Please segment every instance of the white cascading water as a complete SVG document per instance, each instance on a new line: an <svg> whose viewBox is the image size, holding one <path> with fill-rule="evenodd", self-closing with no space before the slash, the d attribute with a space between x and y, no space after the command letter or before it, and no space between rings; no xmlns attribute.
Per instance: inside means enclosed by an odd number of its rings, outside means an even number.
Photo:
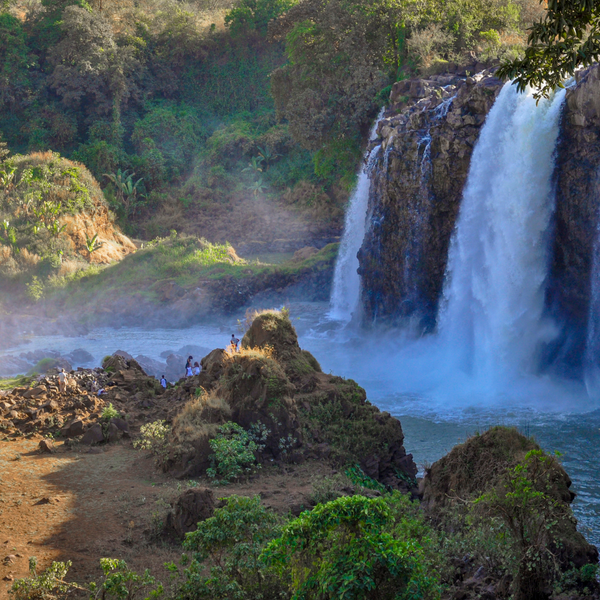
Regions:
<svg viewBox="0 0 600 600"><path fill-rule="evenodd" d="M366 228L366 220L370 188L369 167L369 158L376 156L380 147L378 146L371 151L367 151L364 161L365 165L361 167L357 183L349 201L349 205L346 215L344 231L335 268L329 315L332 319L349 322L358 308L360 293L360 278L357 272L359 265L357 254L364 240ZM370 141L375 140L377 126L383 114L383 109L372 127L370 134Z"/></svg>
<svg viewBox="0 0 600 600"><path fill-rule="evenodd" d="M586 347L584 358L584 380L588 394L592 398L600 399L600 222L596 229L596 238L594 242L592 260L592 267L590 287L590 301L588 317ZM596 173L596 179L600 183L600 168Z"/></svg>
<svg viewBox="0 0 600 600"><path fill-rule="evenodd" d="M456 367L493 386L506 380L507 376L531 373L536 370L540 344L556 335L554 326L543 318L544 296L549 264L549 241L552 216L555 202L552 183L554 164L553 155L558 134L561 109L565 96L564 90L536 105L532 90L518 95L515 86L506 83L489 114L473 154L467 183L450 249L442 309L439 318L440 341L446 345Z"/></svg>

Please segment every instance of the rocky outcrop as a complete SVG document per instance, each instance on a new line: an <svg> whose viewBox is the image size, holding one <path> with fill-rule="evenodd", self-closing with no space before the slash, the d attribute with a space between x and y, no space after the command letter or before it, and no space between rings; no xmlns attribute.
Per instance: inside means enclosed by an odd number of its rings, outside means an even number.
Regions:
<svg viewBox="0 0 600 600"><path fill-rule="evenodd" d="M536 442L512 428L498 426L471 437L429 467L421 484L424 511L438 528L448 531L464 528L475 538L482 523L503 523L507 529L498 528L509 538L513 538L513 547L524 553L514 574L513 591L531 587L530 593L511 596L530 599L551 597L544 589L554 572L565 572L588 565L593 569L598 564L598 549L589 543L577 529L577 522L570 508L575 496L571 489L571 480L557 458L544 453ZM498 581L498 575L487 578L491 571L474 554L456 561L455 593L452 598L499 598L509 596L501 592L502 580ZM549 570L541 558L544 551L553 559ZM597 583L591 580L589 592L597 587ZM471 589L475 595L467 594Z"/></svg>
<svg viewBox="0 0 600 600"><path fill-rule="evenodd" d="M403 445L404 437L400 421L369 403L365 391L353 381L323 373L316 359L308 352L299 347L296 333L285 311L265 311L256 315L242 342L242 350L236 354L217 349L202 359L202 373L184 380L165 394L171 405L176 400L188 399L173 422L172 452L165 466L178 477L191 477L203 474L208 466L211 452L209 439L215 436L218 425L232 420L246 429L258 426L265 432L259 459L267 464L311 460L326 460L338 466L359 465L365 474L394 489L414 490L417 470L411 454L407 454Z"/></svg>
<svg viewBox="0 0 600 600"><path fill-rule="evenodd" d="M216 505L214 495L212 490L208 488L198 488L185 491L178 497L173 506L173 510L168 513L165 524L164 532L167 536L182 540L185 538L185 534L196 530L199 523L213 516Z"/></svg>
<svg viewBox="0 0 600 600"><path fill-rule="evenodd" d="M548 310L563 327L561 336L548 350L547 361L564 372L573 376L581 375L590 305L592 269L599 221L600 192L600 67L596 65L578 73L575 86L567 90L567 94L556 155L556 223L552 262L547 297Z"/></svg>
<svg viewBox="0 0 600 600"><path fill-rule="evenodd" d="M359 253L359 272L362 277L362 300L366 322L378 321L391 324L410 318L417 318L425 331L433 326L442 289L451 234L454 228L474 146L486 117L503 84L488 71L475 77L437 76L427 80L408 80L395 83L391 96L392 111L381 121L378 129L380 146L372 168L372 182L369 201L369 223L364 241Z"/></svg>

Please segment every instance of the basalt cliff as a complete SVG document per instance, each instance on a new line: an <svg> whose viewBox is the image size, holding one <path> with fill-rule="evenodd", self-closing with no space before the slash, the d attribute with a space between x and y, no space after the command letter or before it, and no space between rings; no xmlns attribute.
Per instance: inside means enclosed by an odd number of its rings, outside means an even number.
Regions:
<svg viewBox="0 0 600 600"><path fill-rule="evenodd" d="M450 239L456 220L474 146L486 117L503 83L489 72L484 72L476 77L442 75L426 80L409 80L396 83L391 93L391 108L378 127L380 147L374 162L369 202L369 225L359 256L363 306L367 322L397 323L414 318L424 331L433 327L442 290Z"/></svg>
<svg viewBox="0 0 600 600"><path fill-rule="evenodd" d="M472 77L456 75L440 75L425 79L397 82L392 90L390 107L378 126L378 139L372 143L371 181L366 235L358 255L364 325L394 325L411 323L420 332L432 331L435 327L446 274L448 252L469 170L472 153L488 114L504 84L489 70ZM546 297L546 312L557 326L554 340L547 344L541 363L568 376L581 377L592 310L594 272L600 268L598 236L600 191L600 67L595 65L578 73L574 83L568 88L562 110L554 168L555 209L550 236L550 258Z"/></svg>

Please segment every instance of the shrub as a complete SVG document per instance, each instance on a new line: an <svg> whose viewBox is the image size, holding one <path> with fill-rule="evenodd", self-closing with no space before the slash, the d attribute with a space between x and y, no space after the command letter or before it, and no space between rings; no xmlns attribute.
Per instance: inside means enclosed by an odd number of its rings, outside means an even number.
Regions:
<svg viewBox="0 0 600 600"><path fill-rule="evenodd" d="M120 417L120 413L113 407L112 403L108 403L110 404L102 410L101 419L105 421L109 421L113 418L118 418Z"/></svg>
<svg viewBox="0 0 600 600"><path fill-rule="evenodd" d="M133 447L150 451L156 458L157 465L162 466L168 455L168 437L171 430L165 421L159 420L141 426L140 431L140 437L133 442Z"/></svg>
<svg viewBox="0 0 600 600"><path fill-rule="evenodd" d="M214 453L210 458L212 466L207 470L207 474L213 479L220 478L219 483L226 484L244 475L248 476L261 466L256 463L255 452L259 451L260 447L250 436L246 430L236 423L228 422L218 428L217 436L209 442L210 446Z"/></svg>
<svg viewBox="0 0 600 600"><path fill-rule="evenodd" d="M514 579L514 600L535 600L547 597L545 589L548 581L556 579L557 569L552 548L554 541L553 532L559 527L561 522L571 517L571 510L567 505L554 497L556 493L556 485L553 479L556 475L556 460L552 457L545 455L542 450L530 450L522 462L507 470L499 486L478 498L475 502L486 516L498 519L503 523L509 535L517 563Z"/></svg>
<svg viewBox="0 0 600 600"><path fill-rule="evenodd" d="M71 561L65 562L53 562L42 574L38 575L36 571L37 561L36 557L30 557L29 562L30 576L25 578L16 580L13 584L10 590L10 594L14 596L14 600L52 600L60 598L65 598L74 588L81 589L77 585L65 582L65 577L72 564Z"/></svg>
<svg viewBox="0 0 600 600"><path fill-rule="evenodd" d="M186 580L176 597L189 600L201 599L212 600L265 600L283 598L282 582L272 573L268 571L260 559L261 552L266 544L280 533L280 519L273 513L260 505L260 496L250 497L231 496L224 507L216 510L214 516L198 524L198 529L186 535L183 548L192 552L192 560L184 572ZM211 571L206 571L207 565Z"/></svg>
<svg viewBox="0 0 600 600"><path fill-rule="evenodd" d="M107 600L114 599L133 600L142 592L147 600L159 597L163 594L163 586L147 570L141 575L129 568L125 561L119 559L101 558L100 565L104 575L99 585L95 583L90 584L91 595L89 600Z"/></svg>
<svg viewBox="0 0 600 600"><path fill-rule="evenodd" d="M440 589L434 571L428 568L426 556L419 542L406 529L393 531L396 520L390 507L383 498L369 499L359 496L340 498L304 513L284 528L282 535L267 546L262 555L263 560L284 576L291 569L291 587L293 600L318 597L323 600L344 598L390 600L435 599L440 597Z"/></svg>

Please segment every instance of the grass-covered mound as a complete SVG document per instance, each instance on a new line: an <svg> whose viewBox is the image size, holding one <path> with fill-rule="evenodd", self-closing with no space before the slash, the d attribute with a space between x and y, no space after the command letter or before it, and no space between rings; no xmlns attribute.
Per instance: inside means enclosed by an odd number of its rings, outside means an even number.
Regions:
<svg viewBox="0 0 600 600"><path fill-rule="evenodd" d="M414 489L416 469L411 456L406 454L403 445L403 432L399 421L367 402L365 392L355 382L323 373L317 361L309 352L301 350L287 311L264 311L257 314L243 339L241 352L214 351L202 360L203 370L199 376L184 380L169 394L198 405L196 394L207 398L216 397L226 402L231 411L231 421L257 436L260 448L259 461L298 461L321 459L343 467L359 465L365 474L392 488ZM191 475L201 473L207 458L200 453L194 456L187 454L180 460L174 460L170 465L177 471ZM204 426L198 428L198 440L206 438ZM190 445L200 448L200 442Z"/></svg>
<svg viewBox="0 0 600 600"><path fill-rule="evenodd" d="M55 153L46 152L6 157L0 164L0 279L29 283L33 298L50 277L67 274L85 267L90 263L107 263L118 260L135 249L134 245L115 228L114 221L99 185L84 165L70 161ZM33 276L37 277L37 283L31 285Z"/></svg>
<svg viewBox="0 0 600 600"><path fill-rule="evenodd" d="M261 292L297 287L302 295L316 299L326 299L330 287L338 244L331 244L302 260L272 264L241 259L230 244L212 244L198 237L173 235L168 238L162 238L149 243L120 262L101 268L92 267L52 281L43 290L49 310L68 312L86 304L86 314L77 316L92 321L109 318L112 324L117 320L133 322L142 318L146 324L152 321L174 324L200 320L208 314L236 310L251 300L253 296Z"/></svg>

